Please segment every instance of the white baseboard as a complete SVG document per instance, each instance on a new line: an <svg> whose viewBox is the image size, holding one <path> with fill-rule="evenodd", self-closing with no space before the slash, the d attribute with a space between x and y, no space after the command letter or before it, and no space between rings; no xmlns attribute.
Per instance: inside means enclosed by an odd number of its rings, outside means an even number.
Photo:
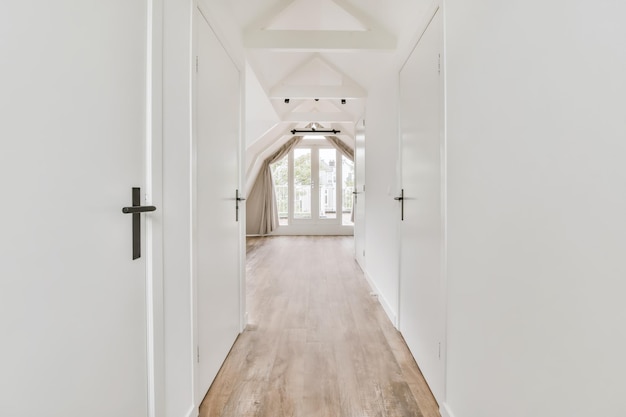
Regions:
<svg viewBox="0 0 626 417"><path fill-rule="evenodd" d="M366 270L365 265L365 261L363 257L358 255L355 258L357 263L360 267L362 271L364 271Z"/></svg>
<svg viewBox="0 0 626 417"><path fill-rule="evenodd" d="M398 325L397 320L397 316L385 298L381 293L381 292L369 275L365 269L364 274L367 281L370 287L377 297L379 302L383 308L385 312L395 328L397 329Z"/></svg>
<svg viewBox="0 0 626 417"><path fill-rule="evenodd" d="M455 417L452 412L448 404L444 403L443 404L440 408L440 413L442 417Z"/></svg>
<svg viewBox="0 0 626 417"><path fill-rule="evenodd" d="M199 415L199 407L192 406L188 413L187 412L186 417L198 417Z"/></svg>
<svg viewBox="0 0 626 417"><path fill-rule="evenodd" d="M354 232L354 226L319 224L315 225L297 224L296 225L282 226L271 233L270 236L353 236Z"/></svg>

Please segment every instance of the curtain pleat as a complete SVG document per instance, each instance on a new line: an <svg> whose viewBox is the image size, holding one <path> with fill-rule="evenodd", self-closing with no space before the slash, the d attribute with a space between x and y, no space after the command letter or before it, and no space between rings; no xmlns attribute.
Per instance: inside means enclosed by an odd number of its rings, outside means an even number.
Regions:
<svg viewBox="0 0 626 417"><path fill-rule="evenodd" d="M354 161L354 150L337 137L335 136L326 136L327 140L343 155L349 159L349 160Z"/></svg>
<svg viewBox="0 0 626 417"><path fill-rule="evenodd" d="M246 209L247 217L247 230L248 234L254 234L267 235L276 229L279 224L278 212L274 184L271 169L272 164L279 161L301 142L303 136L295 136L283 145L273 154L265 160L248 196Z"/></svg>
<svg viewBox="0 0 626 417"><path fill-rule="evenodd" d="M253 234L266 235L277 229L279 225L277 203L275 189L271 169L271 165L279 161L284 157L301 142L303 136L296 136L283 145L274 153L265 160L248 196L246 203L247 223L247 234ZM354 150L336 136L326 136L327 140L344 156L354 162ZM354 220L354 207L351 214L353 222Z"/></svg>

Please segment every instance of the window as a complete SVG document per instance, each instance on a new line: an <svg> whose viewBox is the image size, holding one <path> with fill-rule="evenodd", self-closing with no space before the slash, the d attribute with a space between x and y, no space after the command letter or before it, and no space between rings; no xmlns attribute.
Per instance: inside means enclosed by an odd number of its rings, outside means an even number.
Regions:
<svg viewBox="0 0 626 417"><path fill-rule="evenodd" d="M354 182L354 163L340 154L335 148L331 147L317 137L316 141L310 140L301 144L287 156L271 166L272 174L275 187L280 226L286 226L294 224L321 223L344 225L353 225L352 217Z"/></svg>

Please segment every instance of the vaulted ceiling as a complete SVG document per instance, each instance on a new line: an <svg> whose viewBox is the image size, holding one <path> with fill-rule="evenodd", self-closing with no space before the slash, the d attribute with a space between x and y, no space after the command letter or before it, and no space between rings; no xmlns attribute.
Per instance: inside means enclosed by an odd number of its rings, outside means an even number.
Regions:
<svg viewBox="0 0 626 417"><path fill-rule="evenodd" d="M432 0L204 0L210 2L217 2L237 27L244 45L246 58L246 137L249 165L272 148L288 139L292 128L303 128L314 121L325 128L342 130L341 138L350 144L353 140L355 124L364 114L368 91L382 77L388 75L389 68L397 68L399 53L408 47L415 35L416 25Z"/></svg>

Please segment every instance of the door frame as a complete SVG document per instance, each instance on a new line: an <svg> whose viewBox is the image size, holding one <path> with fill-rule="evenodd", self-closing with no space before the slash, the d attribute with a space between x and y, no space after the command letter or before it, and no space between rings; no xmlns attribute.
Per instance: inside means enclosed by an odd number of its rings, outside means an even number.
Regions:
<svg viewBox="0 0 626 417"><path fill-rule="evenodd" d="M148 417L161 417L165 415L165 356L164 281L163 210L163 66L163 32L164 0L149 0L147 4L146 87L145 199L159 208L152 216L145 216L146 297L146 317L147 321L146 346L147 351Z"/></svg>

